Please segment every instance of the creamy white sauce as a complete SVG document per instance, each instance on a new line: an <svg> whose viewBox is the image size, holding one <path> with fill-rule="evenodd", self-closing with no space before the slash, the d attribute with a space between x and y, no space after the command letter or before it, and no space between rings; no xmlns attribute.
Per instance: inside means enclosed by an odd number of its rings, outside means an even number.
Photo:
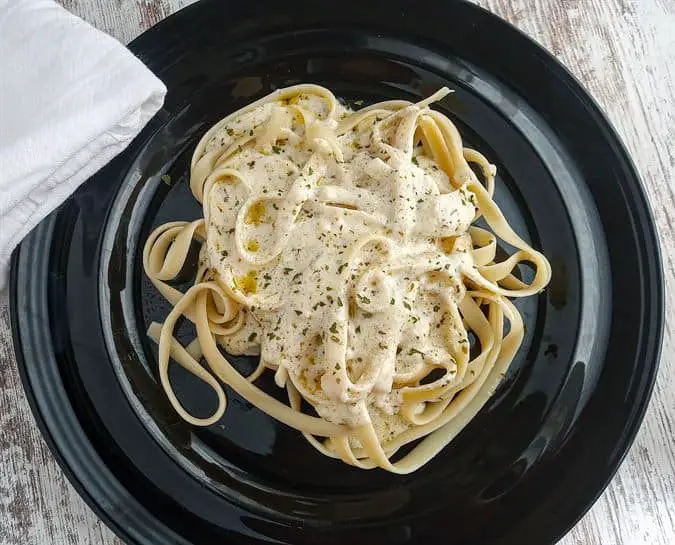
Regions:
<svg viewBox="0 0 675 545"><path fill-rule="evenodd" d="M243 180L228 178L212 186L205 197L207 206L205 258L220 280L246 309L245 326L235 334L218 339L231 354L259 354L263 363L276 370L278 384L290 379L325 420L354 426L372 421L380 437L396 435L409 425L397 415L402 398L396 384L404 384L424 367L452 362L450 335L467 335L462 328L441 327L449 318L449 305L460 301L464 293L462 272L473 266L472 254L462 242L476 211L469 191L451 189L446 174L417 148L412 155L388 145L386 131L379 142L371 123L338 137L336 120L327 118L326 104L317 96L304 96L297 104L315 116L306 129L292 108L282 102L266 104L239 117L212 136L204 151L226 146L247 134L256 137L228 160L227 166L240 172ZM459 237L458 249L449 252L452 237ZM340 107L335 119L348 115L350 110Z"/></svg>

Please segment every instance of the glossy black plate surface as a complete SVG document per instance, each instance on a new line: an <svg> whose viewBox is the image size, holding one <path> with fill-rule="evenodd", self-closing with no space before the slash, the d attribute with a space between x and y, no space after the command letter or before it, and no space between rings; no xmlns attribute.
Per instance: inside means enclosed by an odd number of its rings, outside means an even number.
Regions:
<svg viewBox="0 0 675 545"><path fill-rule="evenodd" d="M257 2L206 0L179 12L138 38L130 47L166 82L169 92L165 106L134 143L29 235L13 258L11 289L15 344L26 391L44 435L71 480L96 512L125 540L134 544L290 543L311 545L356 543L531 544L554 543L581 516L608 483L634 437L647 404L656 371L662 331L663 293L658 245L646 198L629 157L599 109L563 67L515 29L474 5L450 1L342 1L338 13L317 1ZM201 213L187 186L188 161L199 136L219 118L278 87L309 81L327 86L346 101L423 97L445 84L457 91L437 106L455 120L468 145L479 149L499 167L497 200L513 226L552 260L553 282L540 297L518 302L527 326L525 341L500 389L472 423L438 457L414 475L394 476L379 470L364 472L321 457L298 435L233 395L223 421L208 429L192 429L174 414L156 380L156 352L144 334L148 322L162 319L169 308L142 276L140 251L150 229L164 221L197 218ZM206 389L177 368L171 371L180 397L196 414L209 412L212 400Z"/></svg>

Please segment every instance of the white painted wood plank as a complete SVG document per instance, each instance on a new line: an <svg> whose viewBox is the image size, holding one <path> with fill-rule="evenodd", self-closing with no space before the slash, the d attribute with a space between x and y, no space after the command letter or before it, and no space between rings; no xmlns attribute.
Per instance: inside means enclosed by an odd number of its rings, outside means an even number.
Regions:
<svg viewBox="0 0 675 545"><path fill-rule="evenodd" d="M553 52L581 80L601 104L621 134L643 176L650 197L661 236L668 294L675 292L675 4L673 0L477 0L479 4L504 17ZM24 397L16 368L11 342L6 294L0 294L0 477L0 545L79 545L83 544L118 545L122 543L97 519L68 483L41 438ZM675 542L675 310L669 302L661 367L653 398L643 426L634 445L611 485L592 509L562 541L560 545L669 545ZM68 9L126 43L142 31L194 0L61 0Z"/></svg>

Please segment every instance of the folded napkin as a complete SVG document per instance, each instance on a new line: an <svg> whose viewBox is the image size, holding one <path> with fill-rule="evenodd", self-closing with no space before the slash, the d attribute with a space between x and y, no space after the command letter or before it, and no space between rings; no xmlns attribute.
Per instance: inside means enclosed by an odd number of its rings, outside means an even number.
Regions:
<svg viewBox="0 0 675 545"><path fill-rule="evenodd" d="M50 0L0 0L0 290L6 284L11 253L26 234L61 203L80 185L125 148L162 105L167 88L144 65L119 42L74 16Z"/></svg>

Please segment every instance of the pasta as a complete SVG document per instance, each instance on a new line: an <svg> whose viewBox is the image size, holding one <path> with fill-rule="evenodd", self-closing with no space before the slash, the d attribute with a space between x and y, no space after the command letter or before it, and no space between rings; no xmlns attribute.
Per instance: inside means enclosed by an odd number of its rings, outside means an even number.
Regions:
<svg viewBox="0 0 675 545"><path fill-rule="evenodd" d="M306 84L281 89L224 118L204 135L193 153L190 182L192 193L203 206L203 218L193 222L177 221L160 226L147 238L142 259L147 276L173 307L163 324L153 323L147 333L158 343L160 381L177 413L191 425L206 426L216 423L227 408L223 383L260 409L300 432L320 453L363 469L378 467L399 474L411 473L431 459L462 430L492 395L523 340L523 320L510 299L537 294L548 284L551 272L547 259L521 239L511 228L493 199L496 168L478 151L463 148L459 132L446 116L428 107L450 92L445 88L417 104L399 100L383 102L354 111L341 104L327 88ZM172 389L168 373L171 358L206 383L217 395L218 407L208 418L197 418L184 409ZM193 286L183 294L170 284L184 266L192 241L201 243L200 261ZM260 355L258 368L246 378L229 362L226 354ZM288 404L282 403L255 385L258 377L273 372L276 385L287 390ZM172 335L181 315L193 322L198 336L185 348ZM501 262L497 258L498 238L515 248L515 253ZM516 271L525 261L535 270L533 280L526 284ZM481 216L489 230L474 224ZM480 180L469 165L473 163L481 174Z"/></svg>

